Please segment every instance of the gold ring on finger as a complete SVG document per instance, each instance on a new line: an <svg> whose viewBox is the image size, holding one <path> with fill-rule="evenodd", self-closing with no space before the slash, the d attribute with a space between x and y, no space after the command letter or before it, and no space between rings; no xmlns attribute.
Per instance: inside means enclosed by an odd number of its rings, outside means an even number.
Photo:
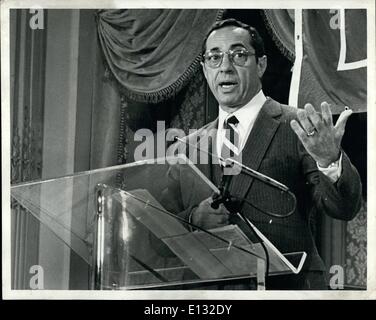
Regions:
<svg viewBox="0 0 376 320"><path fill-rule="evenodd" d="M307 136L310 137L315 135L315 130L310 131L312 132L307 132Z"/></svg>

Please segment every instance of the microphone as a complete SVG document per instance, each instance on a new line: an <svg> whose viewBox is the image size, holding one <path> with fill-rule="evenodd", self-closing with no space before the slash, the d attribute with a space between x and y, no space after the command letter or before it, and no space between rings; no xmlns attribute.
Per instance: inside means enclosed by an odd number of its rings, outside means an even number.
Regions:
<svg viewBox="0 0 376 320"><path fill-rule="evenodd" d="M229 187L231 180L231 176L227 175L222 175L221 181L219 187L218 185L219 193L214 192L212 196L212 200L211 207L214 209L218 209L220 204L223 203L226 205L230 202L230 198ZM188 146L193 146L196 150L201 151L201 149L176 136L174 138L174 142L179 142L183 143ZM211 152L204 150L205 153L209 155L214 156ZM220 157L216 157L221 160L222 158ZM208 146L211 146L211 142L210 140L210 145Z"/></svg>
<svg viewBox="0 0 376 320"><path fill-rule="evenodd" d="M178 141L194 148L201 152L203 152L211 156L216 158L227 166L236 165L240 167L242 172L243 172L251 176L256 179L257 179L282 191L286 192L290 191L288 187L272 178L265 175L244 165L236 160L229 158L224 159L223 157L215 155L207 150L203 150L196 146L191 144L185 140L181 139L177 136L175 136L173 141L177 142Z"/></svg>
<svg viewBox="0 0 376 320"><path fill-rule="evenodd" d="M220 185L218 188L220 192L216 193L212 196L213 201L211 205L213 209L217 209L222 202L230 212L237 212L236 204L232 200L236 199L240 201L244 201L256 209L270 216L278 218L287 218L294 213L297 203L295 195L291 192L287 186L277 181L270 177L256 171L231 158L224 158L213 154L213 153L206 150L203 150L196 146L176 136L174 138L174 142L178 141L188 146L190 146L201 152L203 152L217 159L226 166L239 166L241 170L240 172L248 175L260 181L289 195L293 201L293 208L286 214L277 214L263 209L253 203L252 203L245 198L234 197L229 194L229 186L232 179L232 175L223 175L221 181Z"/></svg>
<svg viewBox="0 0 376 320"><path fill-rule="evenodd" d="M213 203L212 201L211 206L214 209L218 209L220 204L222 203L227 204L231 201L231 199L229 191L229 187L231 180L231 176L226 175L222 175L221 182L219 188L220 193L214 193L212 196Z"/></svg>

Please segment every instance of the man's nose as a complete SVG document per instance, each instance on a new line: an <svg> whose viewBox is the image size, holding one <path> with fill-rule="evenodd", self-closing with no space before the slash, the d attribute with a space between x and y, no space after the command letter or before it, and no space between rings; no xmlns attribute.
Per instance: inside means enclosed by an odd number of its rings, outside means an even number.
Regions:
<svg viewBox="0 0 376 320"><path fill-rule="evenodd" d="M223 55L223 57L222 62L220 67L221 71L226 71L224 72L232 71L233 69L233 65L228 53L227 55L227 53Z"/></svg>

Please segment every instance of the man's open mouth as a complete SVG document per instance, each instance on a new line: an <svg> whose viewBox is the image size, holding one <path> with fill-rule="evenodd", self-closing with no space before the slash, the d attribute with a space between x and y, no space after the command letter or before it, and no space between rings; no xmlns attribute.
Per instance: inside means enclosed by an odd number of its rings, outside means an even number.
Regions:
<svg viewBox="0 0 376 320"><path fill-rule="evenodd" d="M234 81L222 81L224 82L220 82L219 85L222 88L231 88L237 85L238 83Z"/></svg>

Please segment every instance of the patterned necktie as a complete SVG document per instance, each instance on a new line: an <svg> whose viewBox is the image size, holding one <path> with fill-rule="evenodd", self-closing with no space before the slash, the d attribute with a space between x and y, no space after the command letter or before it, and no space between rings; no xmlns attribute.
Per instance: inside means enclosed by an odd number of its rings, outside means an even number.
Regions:
<svg viewBox="0 0 376 320"><path fill-rule="evenodd" d="M239 121L236 117L236 116L233 115L231 116L225 120L223 129L224 128L226 133L224 138L221 152L221 156L224 160L228 158L232 158L238 156L240 152L239 134L239 130L237 128Z"/></svg>

